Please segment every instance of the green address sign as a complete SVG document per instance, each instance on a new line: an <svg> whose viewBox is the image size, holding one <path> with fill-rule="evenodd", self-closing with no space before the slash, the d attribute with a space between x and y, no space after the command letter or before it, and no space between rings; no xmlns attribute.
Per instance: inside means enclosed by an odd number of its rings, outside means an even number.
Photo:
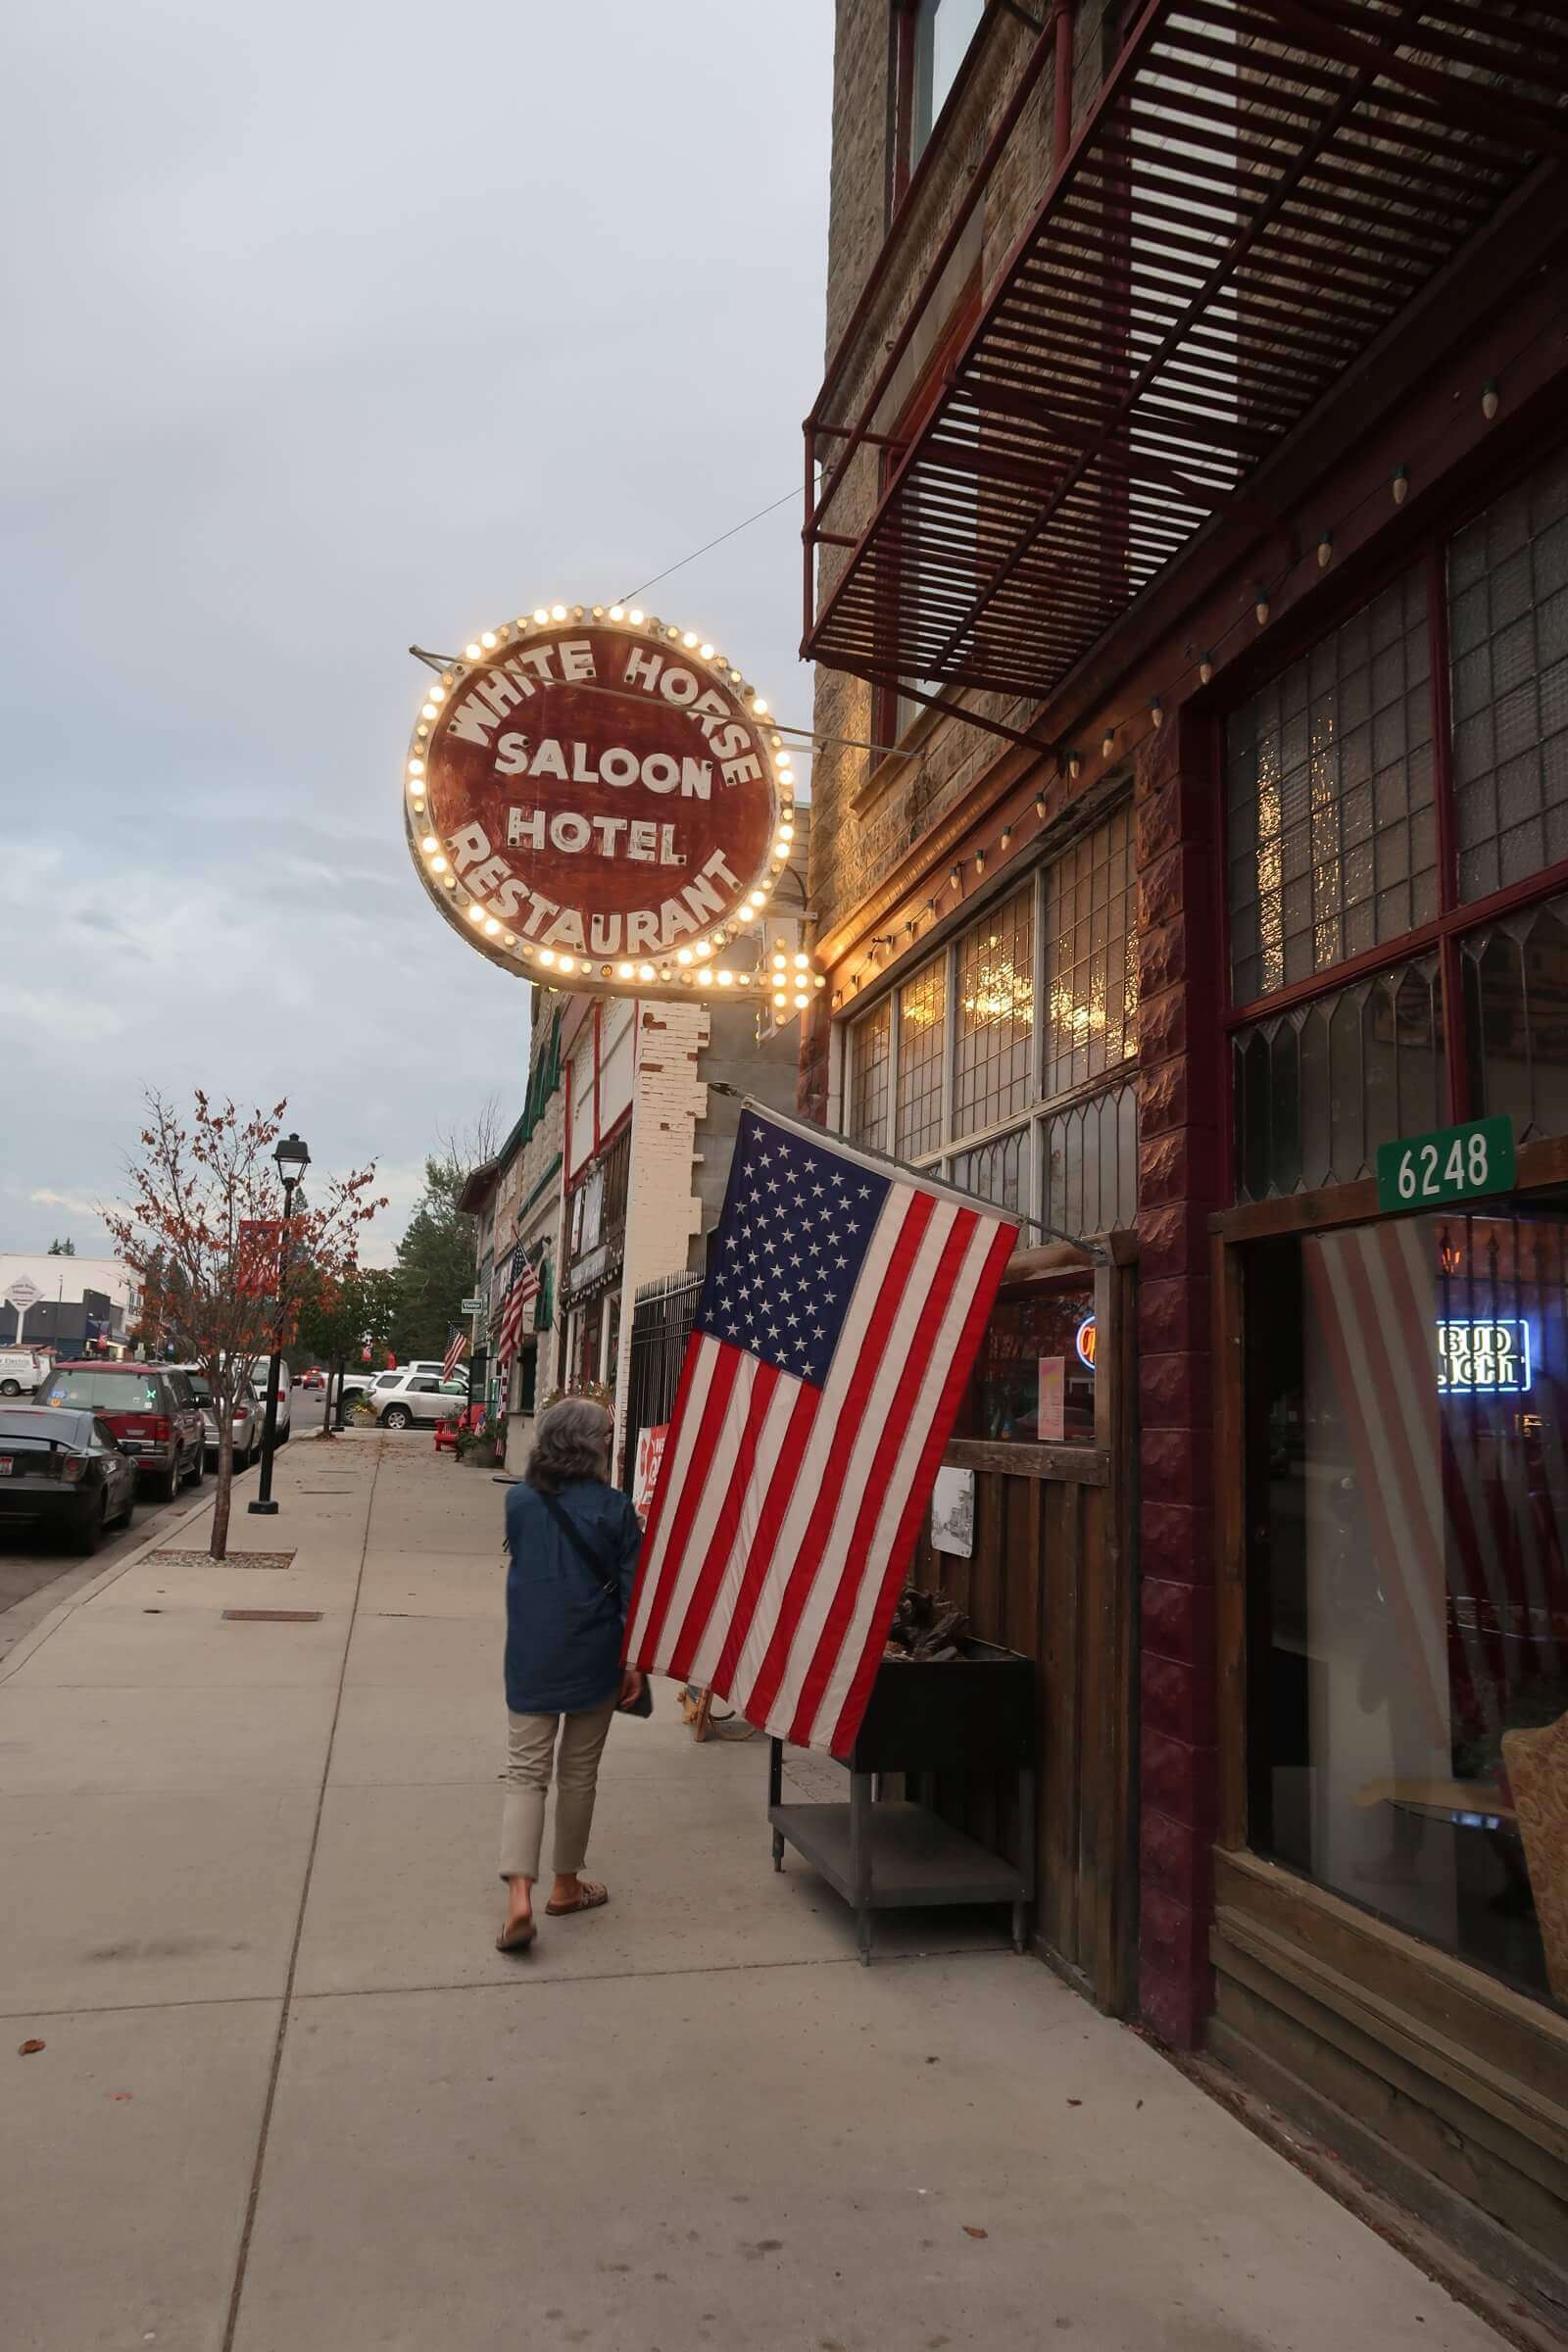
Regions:
<svg viewBox="0 0 1568 2352"><path fill-rule="evenodd" d="M1376 1166L1379 1207L1386 1210L1407 1209L1470 1199L1510 1189L1515 1179L1515 1146L1511 1119L1498 1116L1395 1141L1378 1147Z"/></svg>

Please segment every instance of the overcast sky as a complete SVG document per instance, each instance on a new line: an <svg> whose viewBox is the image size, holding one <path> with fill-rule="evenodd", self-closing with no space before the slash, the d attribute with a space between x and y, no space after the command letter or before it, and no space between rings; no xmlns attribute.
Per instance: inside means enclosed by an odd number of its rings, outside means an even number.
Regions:
<svg viewBox="0 0 1568 2352"><path fill-rule="evenodd" d="M8 721L0 1069L0 1248L103 1247L93 1206L115 1196L146 1086L288 1106L323 1169L378 1159L395 1206L367 1256L387 1260L437 1131L464 1127L490 1093L508 1121L521 1105L526 991L466 948L433 913L411 867L401 831L400 765L417 696L410 641L445 650L538 601L611 601L799 482L802 418L821 372L832 0L557 0L441 12L404 0L60 4L16 12L9 24L1 286L12 350L0 411ZM808 719L808 673L799 665L799 511L793 503L649 595L648 608L715 635L789 719Z"/></svg>

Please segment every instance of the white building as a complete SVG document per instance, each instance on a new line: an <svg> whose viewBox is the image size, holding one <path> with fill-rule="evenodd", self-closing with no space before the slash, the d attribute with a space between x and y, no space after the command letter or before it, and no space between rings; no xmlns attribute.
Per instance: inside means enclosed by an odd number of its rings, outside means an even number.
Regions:
<svg viewBox="0 0 1568 2352"><path fill-rule="evenodd" d="M102 1335L118 1345L140 1320L142 1298L140 1279L118 1257L0 1251L0 1299L19 1279L30 1280L40 1296L22 1323L22 1340L67 1348L82 1344L89 1336L88 1323L108 1325ZM17 1338L18 1320L15 1309L0 1303L0 1344L8 1344Z"/></svg>

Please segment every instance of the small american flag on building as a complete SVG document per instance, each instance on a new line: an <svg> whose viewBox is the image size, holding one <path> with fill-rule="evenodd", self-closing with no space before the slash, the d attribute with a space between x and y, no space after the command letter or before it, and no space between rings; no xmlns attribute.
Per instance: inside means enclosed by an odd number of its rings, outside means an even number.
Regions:
<svg viewBox="0 0 1568 2352"><path fill-rule="evenodd" d="M821 1131L747 1105L741 1117L723 1213L687 1353L640 1560L627 1633L627 1661L642 1670L710 1685L755 1725L806 1746L846 1754L864 1711L893 1607L1017 1224L942 1185L872 1160Z"/></svg>
<svg viewBox="0 0 1568 2352"><path fill-rule="evenodd" d="M538 1274L528 1258L524 1245L519 1242L512 1253L497 1344L498 1368L503 1376L517 1353L522 1334L524 1310L541 1290Z"/></svg>
<svg viewBox="0 0 1568 2352"><path fill-rule="evenodd" d="M454 1328L449 1339L449 1345L443 1362L442 1378L446 1380L453 1379L467 1343L466 1336L460 1328Z"/></svg>

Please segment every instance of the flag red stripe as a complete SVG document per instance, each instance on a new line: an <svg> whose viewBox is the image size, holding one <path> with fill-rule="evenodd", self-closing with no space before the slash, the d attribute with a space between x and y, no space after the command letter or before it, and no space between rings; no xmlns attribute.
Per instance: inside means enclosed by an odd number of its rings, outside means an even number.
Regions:
<svg viewBox="0 0 1568 2352"><path fill-rule="evenodd" d="M776 1567L776 1547L818 1412L821 1393L808 1385L802 1384L749 1550L726 1640L710 1680L720 1696L734 1697L732 1683L761 1593Z"/></svg>
<svg viewBox="0 0 1568 2352"><path fill-rule="evenodd" d="M979 1217L966 1211L954 1220L907 1351L906 1362L869 1469L855 1524L846 1545L838 1584L803 1683L789 1737L798 1743L808 1744L811 1727L851 1625L863 1571L887 1498L888 1482L908 1432L920 1392L929 1374L934 1347L965 1256L979 1224Z"/></svg>
<svg viewBox="0 0 1568 2352"><path fill-rule="evenodd" d="M760 1362L749 1407L748 1425L735 1451L734 1463L707 1551L671 1652L667 1672L676 1680L685 1681L691 1672L692 1658L706 1628L735 1544L743 1507L755 1470L754 1447L783 1375L776 1366Z"/></svg>
<svg viewBox="0 0 1568 2352"><path fill-rule="evenodd" d="M745 1703L747 1716L766 1718L772 1711L803 1607L814 1582L839 1508L845 1477L863 1424L857 1415L843 1414L835 1431L813 1506L781 1595L771 1638ZM922 1241L937 1204L930 1195L910 1195L878 1290L876 1317L862 1344L857 1366L858 1386L868 1393L892 1339L900 1308L917 1260Z"/></svg>
<svg viewBox="0 0 1568 2352"><path fill-rule="evenodd" d="M664 1564L638 1645L645 1657L657 1653L665 1617L674 1592L680 1559L702 1497L742 1358L740 1351L718 1345L688 1472L681 1488L665 1549Z"/></svg>
<svg viewBox="0 0 1568 2352"><path fill-rule="evenodd" d="M881 1591L870 1620L863 1649L830 1743L836 1757L848 1754L862 1718L882 1653L893 1611L912 1551L917 1524L929 1504L937 1469L991 1311L998 1283L1019 1235L1016 1225L1001 1225L987 1252L981 1278L974 1291L908 1492L884 1572Z"/></svg>

